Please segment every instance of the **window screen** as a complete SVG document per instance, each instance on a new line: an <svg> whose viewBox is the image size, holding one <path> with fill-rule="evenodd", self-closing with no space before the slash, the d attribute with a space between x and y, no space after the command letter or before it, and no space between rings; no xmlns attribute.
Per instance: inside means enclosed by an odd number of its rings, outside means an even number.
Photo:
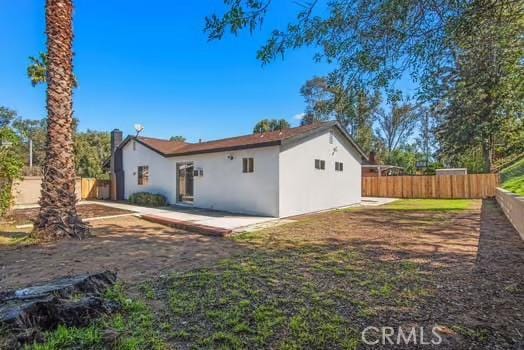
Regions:
<svg viewBox="0 0 524 350"><path fill-rule="evenodd" d="M317 169L324 170L325 168L325 160L315 159L315 168Z"/></svg>
<svg viewBox="0 0 524 350"><path fill-rule="evenodd" d="M147 185L149 180L149 173L148 166L139 166L138 169L138 185Z"/></svg>
<svg viewBox="0 0 524 350"><path fill-rule="evenodd" d="M254 158L243 158L243 173L253 173L254 171Z"/></svg>

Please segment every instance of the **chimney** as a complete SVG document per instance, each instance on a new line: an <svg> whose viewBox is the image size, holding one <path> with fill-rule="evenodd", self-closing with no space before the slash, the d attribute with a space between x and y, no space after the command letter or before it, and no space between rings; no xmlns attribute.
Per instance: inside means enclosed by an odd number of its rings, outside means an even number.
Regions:
<svg viewBox="0 0 524 350"><path fill-rule="evenodd" d="M369 164L373 165L377 164L376 161L376 155L375 151L371 151L369 154Z"/></svg>
<svg viewBox="0 0 524 350"><path fill-rule="evenodd" d="M123 133L119 129L115 129L111 131L110 136L111 134L111 139L110 143L111 147L111 154L112 156L115 150L122 141L123 137Z"/></svg>
<svg viewBox="0 0 524 350"><path fill-rule="evenodd" d="M114 200L120 199L117 194L117 179L116 172L122 169L116 169L121 168L121 164L117 164L118 160L116 160L115 150L122 141L123 137L123 133L118 129L111 130L110 137L111 154L110 165L111 191L111 199Z"/></svg>

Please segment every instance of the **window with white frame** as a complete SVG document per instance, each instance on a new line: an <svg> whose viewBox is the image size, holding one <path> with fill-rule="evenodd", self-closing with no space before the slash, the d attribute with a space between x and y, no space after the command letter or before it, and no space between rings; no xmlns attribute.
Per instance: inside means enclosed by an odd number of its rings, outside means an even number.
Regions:
<svg viewBox="0 0 524 350"><path fill-rule="evenodd" d="M343 171L343 163L341 162L335 162L335 171L341 171L339 172Z"/></svg>
<svg viewBox="0 0 524 350"><path fill-rule="evenodd" d="M321 170L325 170L325 160L315 159L315 168Z"/></svg>
<svg viewBox="0 0 524 350"><path fill-rule="evenodd" d="M138 185L147 185L149 181L149 171L148 166L138 166L138 172L137 170L138 177L137 175Z"/></svg>
<svg viewBox="0 0 524 350"><path fill-rule="evenodd" d="M243 158L242 163L242 169L243 173L253 173L254 171L254 158Z"/></svg>

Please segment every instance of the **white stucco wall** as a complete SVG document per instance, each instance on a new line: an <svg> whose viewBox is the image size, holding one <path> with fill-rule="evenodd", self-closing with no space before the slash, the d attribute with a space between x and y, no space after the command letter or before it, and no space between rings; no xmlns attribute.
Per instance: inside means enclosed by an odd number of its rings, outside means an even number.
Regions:
<svg viewBox="0 0 524 350"><path fill-rule="evenodd" d="M175 163L144 146L137 142L135 151L133 148L133 141L131 141L123 147L123 160L125 195L126 200L132 194L138 192L149 192L162 194L167 197L169 203L175 203L176 197L176 174ZM138 185L138 166L149 166L149 181L147 185Z"/></svg>
<svg viewBox="0 0 524 350"><path fill-rule="evenodd" d="M329 130L312 137L306 141L293 146L283 146L279 159L280 178L279 183L279 217L284 217L360 203L361 199L361 157L338 130L334 129L333 144L330 144ZM325 160L326 164L325 170L317 170L314 163L315 159ZM341 172L335 171L335 161L342 162L345 169Z"/></svg>
<svg viewBox="0 0 524 350"><path fill-rule="evenodd" d="M202 168L204 172L204 177L194 177L194 206L204 208L259 215L278 216L278 146L270 147L196 155L184 157L175 157L175 162L188 161L193 161L196 168ZM242 173L242 158L254 157L254 173ZM228 160L227 155L233 155L233 160Z"/></svg>
<svg viewBox="0 0 524 350"><path fill-rule="evenodd" d="M123 156L125 183L125 194L126 198L134 192L145 191L164 194L172 204L176 203L176 162L193 162L196 168L202 168L204 172L204 177L194 177L194 206L204 208L241 213L270 216L278 216L278 167L279 163L278 146L225 152L221 152L165 158L137 142L135 152L130 141L124 148ZM141 186L137 184L137 166L149 165L150 180L148 185ZM242 160L245 156L254 158L254 173L242 173ZM227 155L233 155L233 160L228 160Z"/></svg>

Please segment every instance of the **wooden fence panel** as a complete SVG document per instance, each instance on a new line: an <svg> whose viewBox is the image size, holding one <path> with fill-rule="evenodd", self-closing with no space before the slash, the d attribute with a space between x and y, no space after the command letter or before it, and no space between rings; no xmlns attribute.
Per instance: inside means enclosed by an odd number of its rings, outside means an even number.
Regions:
<svg viewBox="0 0 524 350"><path fill-rule="evenodd" d="M398 177L390 177L389 183L390 181L392 184L392 189L393 191L388 195L395 196L402 196L403 194L403 183L402 178Z"/></svg>
<svg viewBox="0 0 524 350"><path fill-rule="evenodd" d="M111 180L100 180L93 178L81 178L81 199L110 199L110 188Z"/></svg>
<svg viewBox="0 0 524 350"><path fill-rule="evenodd" d="M499 182L498 174L471 174L469 175L424 176L395 176L373 177L363 177L362 182L362 195L373 197L412 198L441 198L445 199L474 198L487 198L496 196L496 188Z"/></svg>

